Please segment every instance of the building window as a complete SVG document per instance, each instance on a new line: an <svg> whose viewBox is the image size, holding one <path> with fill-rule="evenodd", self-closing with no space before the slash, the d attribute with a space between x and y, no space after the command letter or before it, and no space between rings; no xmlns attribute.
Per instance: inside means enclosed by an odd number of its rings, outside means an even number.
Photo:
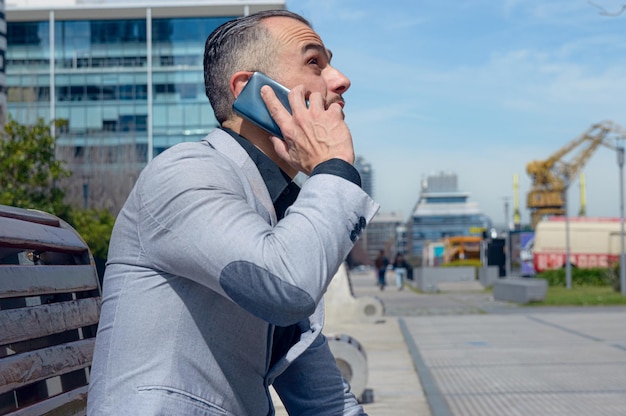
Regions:
<svg viewBox="0 0 626 416"><path fill-rule="evenodd" d="M106 132L113 132L117 131L118 121L116 120L103 120L102 130Z"/></svg>

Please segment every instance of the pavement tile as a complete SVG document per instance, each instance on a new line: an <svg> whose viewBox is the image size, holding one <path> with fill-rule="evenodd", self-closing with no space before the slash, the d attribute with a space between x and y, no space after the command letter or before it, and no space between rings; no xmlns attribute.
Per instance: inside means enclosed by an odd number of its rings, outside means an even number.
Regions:
<svg viewBox="0 0 626 416"><path fill-rule="evenodd" d="M596 308L537 308L495 301L491 295L475 284L446 285L440 293L419 293L408 287L399 291L392 284L381 291L377 286L374 272L350 273L352 289L355 297L375 296L385 304L385 317L365 323L326 323L325 333L346 334L359 342L367 354L368 376L367 388L373 392L373 402L364 404L365 411L371 416L433 415L504 416L551 415L584 416L591 415L626 416L626 307ZM418 374L415 353L409 345L413 344L426 374ZM278 402L277 416L288 415ZM402 327L410 338L407 344Z"/></svg>

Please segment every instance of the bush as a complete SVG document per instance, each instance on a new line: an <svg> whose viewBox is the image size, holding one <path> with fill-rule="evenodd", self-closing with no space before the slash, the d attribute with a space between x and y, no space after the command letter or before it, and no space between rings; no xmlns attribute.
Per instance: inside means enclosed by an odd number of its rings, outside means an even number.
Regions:
<svg viewBox="0 0 626 416"><path fill-rule="evenodd" d="M606 270L605 274L609 285L617 292L621 292L620 268L620 263L615 263L613 266Z"/></svg>
<svg viewBox="0 0 626 416"><path fill-rule="evenodd" d="M480 260L472 259L467 259L463 260L457 260L442 264L441 267L466 267L464 266L477 267L477 268L481 267L482 263Z"/></svg>
<svg viewBox="0 0 626 416"><path fill-rule="evenodd" d="M474 278L478 280L478 270L482 265L482 261L475 259L465 259L461 260L457 260L442 264L441 267L474 267Z"/></svg>
<svg viewBox="0 0 626 416"><path fill-rule="evenodd" d="M89 247L93 256L96 258L106 259L112 230L116 218L106 209L98 210L93 209L83 210L79 210L73 209L66 220L78 233L85 241Z"/></svg>
<svg viewBox="0 0 626 416"><path fill-rule="evenodd" d="M571 267L572 286L606 286L611 285L610 269L602 268L596 268L584 269L575 267ZM549 286L558 287L566 287L566 272L565 268L561 268L562 269L549 270L539 273L536 277L546 279Z"/></svg>

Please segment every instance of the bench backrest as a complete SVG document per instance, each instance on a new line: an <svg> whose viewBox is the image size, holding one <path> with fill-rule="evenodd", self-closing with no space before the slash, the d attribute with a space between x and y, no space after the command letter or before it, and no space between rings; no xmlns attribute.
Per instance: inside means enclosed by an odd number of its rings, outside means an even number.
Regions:
<svg viewBox="0 0 626 416"><path fill-rule="evenodd" d="M100 308L100 286L93 258L85 242L67 223L50 214L0 205L0 415L85 415L89 374Z"/></svg>

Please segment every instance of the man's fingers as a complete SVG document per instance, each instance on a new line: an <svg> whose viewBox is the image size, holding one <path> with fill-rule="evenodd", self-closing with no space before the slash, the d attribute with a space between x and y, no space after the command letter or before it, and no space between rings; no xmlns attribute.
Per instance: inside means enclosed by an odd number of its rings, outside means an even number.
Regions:
<svg viewBox="0 0 626 416"><path fill-rule="evenodd" d="M270 86L264 85L261 89L261 95L267 107L270 114L279 126L287 121L290 116L290 114L277 97L274 91Z"/></svg>
<svg viewBox="0 0 626 416"><path fill-rule="evenodd" d="M354 153L351 135L345 123L341 103L335 102L326 107L325 97L319 92L312 92L308 95L305 87L301 85L292 89L289 94L289 102L293 115L289 114L270 86L261 87L261 94L270 114L276 123L281 129L284 141L271 137L277 155L291 166L308 174L320 163L333 158L338 158L346 161L350 164L354 164Z"/></svg>
<svg viewBox="0 0 626 416"><path fill-rule="evenodd" d="M270 136L270 139L273 145L276 152L283 160L290 161L289 148L289 146L286 141L274 136Z"/></svg>
<svg viewBox="0 0 626 416"><path fill-rule="evenodd" d="M343 120L345 119L345 115L343 111L343 107L338 103L331 103L327 111L338 114L342 119Z"/></svg>

